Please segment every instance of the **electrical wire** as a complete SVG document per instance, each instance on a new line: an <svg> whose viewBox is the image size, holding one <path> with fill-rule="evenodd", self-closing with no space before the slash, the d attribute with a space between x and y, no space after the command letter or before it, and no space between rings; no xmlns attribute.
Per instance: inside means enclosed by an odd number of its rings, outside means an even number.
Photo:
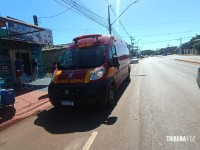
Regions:
<svg viewBox="0 0 200 150"><path fill-rule="evenodd" d="M82 10L77 11L78 6L77 8L75 8L75 5L79 4L77 3L78 2L72 1L73 0L66 2L68 1L64 1L65 3L65 4L61 3L62 2L57 1L59 0L53 0L58 3L64 7L68 7L65 5L66 4L67 4L73 7L74 9L72 10L80 13ZM81 3L82 6L83 5L84 6L83 2L82 4L80 1L79 3Z"/></svg>
<svg viewBox="0 0 200 150"><path fill-rule="evenodd" d="M160 41L155 41L142 43L137 43L140 44L146 44L159 43L164 42L175 41L180 40L180 38L176 38L178 39L173 39ZM185 39L192 38L191 36L189 37L185 37L181 38L181 39Z"/></svg>
<svg viewBox="0 0 200 150"><path fill-rule="evenodd" d="M200 30L190 30L188 31L176 32L170 33L156 34L149 35L145 35L137 36L138 37L151 37L160 36L173 35L179 34L188 33L200 31Z"/></svg>
<svg viewBox="0 0 200 150"><path fill-rule="evenodd" d="M108 24L108 20L107 20L104 18L96 14L90 10L81 2L77 0L76 1L72 0L62 0L62 2L61 2L58 0L53 0L58 3L64 7L65 7L69 6L72 10L73 11L90 19L94 21L107 29L109 28ZM112 27L113 32L117 37L121 38L121 37L117 31Z"/></svg>
<svg viewBox="0 0 200 150"><path fill-rule="evenodd" d="M119 37L121 40L122 38L116 30L112 27L112 30L115 36Z"/></svg>
<svg viewBox="0 0 200 150"><path fill-rule="evenodd" d="M110 4L108 0L105 0L108 5L110 6L111 10L116 17L117 17L117 16L116 12L111 4L111 2ZM122 28L129 37L131 37L131 36L128 32L125 27L119 19L119 22Z"/></svg>
<svg viewBox="0 0 200 150"><path fill-rule="evenodd" d="M82 6L74 1L70 0L62 0L64 3L72 7L73 7L73 9L80 12L86 16L87 17L98 23L103 26L107 28L108 28L108 24L106 27L105 23L105 19L99 16L86 8Z"/></svg>
<svg viewBox="0 0 200 150"><path fill-rule="evenodd" d="M184 23L199 22L200 22L200 20L184 20L180 21L173 21L159 22L145 23L131 24L126 24L126 26L145 26L154 25L158 25L165 24L163 25L170 24L178 24L182 23L180 24Z"/></svg>
<svg viewBox="0 0 200 150"><path fill-rule="evenodd" d="M65 13L71 9L72 8L68 8L68 9L60 13L47 17L39 17L39 19L46 19L55 17Z"/></svg>

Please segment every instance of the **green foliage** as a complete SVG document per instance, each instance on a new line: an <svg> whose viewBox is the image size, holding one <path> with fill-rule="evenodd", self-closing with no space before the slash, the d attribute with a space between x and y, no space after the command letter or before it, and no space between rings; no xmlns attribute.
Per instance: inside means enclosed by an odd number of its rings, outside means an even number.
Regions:
<svg viewBox="0 0 200 150"><path fill-rule="evenodd" d="M142 53L140 54L145 55L151 55L155 52L151 50L145 50L140 52Z"/></svg>
<svg viewBox="0 0 200 150"><path fill-rule="evenodd" d="M200 53L200 35L197 35L194 37L189 41L183 44L182 43L182 48L185 49L195 49L199 51Z"/></svg>
<svg viewBox="0 0 200 150"><path fill-rule="evenodd" d="M199 51L200 51L200 43L195 43L197 44L193 44L193 48Z"/></svg>
<svg viewBox="0 0 200 150"><path fill-rule="evenodd" d="M188 42L187 42L183 44L182 44L181 48L184 49L192 49L192 42L190 41Z"/></svg>

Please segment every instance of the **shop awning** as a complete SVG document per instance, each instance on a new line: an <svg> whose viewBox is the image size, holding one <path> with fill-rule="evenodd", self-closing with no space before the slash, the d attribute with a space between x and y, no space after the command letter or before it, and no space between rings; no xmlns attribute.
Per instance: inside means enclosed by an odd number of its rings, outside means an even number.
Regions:
<svg viewBox="0 0 200 150"><path fill-rule="evenodd" d="M41 45L53 45L53 37L52 32L51 30L27 23L24 22L10 17L4 18L6 17L0 17L0 27L2 27L6 28L8 34L4 36L0 36L0 39L4 38L15 39L19 39L31 42L40 44Z"/></svg>

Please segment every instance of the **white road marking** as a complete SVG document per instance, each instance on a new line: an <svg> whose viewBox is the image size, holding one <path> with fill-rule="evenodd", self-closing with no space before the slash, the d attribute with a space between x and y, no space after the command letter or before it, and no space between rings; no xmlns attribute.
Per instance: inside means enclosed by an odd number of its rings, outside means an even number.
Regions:
<svg viewBox="0 0 200 150"><path fill-rule="evenodd" d="M139 78L139 82L138 80L136 87L137 85L137 94L140 95L140 88L141 86L140 85L142 78ZM139 73L139 75L143 75L142 66L141 64L140 71L138 71Z"/></svg>
<svg viewBox="0 0 200 150"><path fill-rule="evenodd" d="M93 132L84 146L82 150L89 150L89 149L96 137L98 133L99 132Z"/></svg>
<svg viewBox="0 0 200 150"><path fill-rule="evenodd" d="M137 67L136 65L132 71L135 71Z"/></svg>

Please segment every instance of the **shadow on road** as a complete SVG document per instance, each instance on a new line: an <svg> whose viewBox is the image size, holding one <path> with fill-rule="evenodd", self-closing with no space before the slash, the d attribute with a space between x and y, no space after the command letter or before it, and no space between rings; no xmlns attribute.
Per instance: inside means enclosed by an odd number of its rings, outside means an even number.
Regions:
<svg viewBox="0 0 200 150"><path fill-rule="evenodd" d="M38 90L43 89L48 87L48 85L33 85L32 88L28 89L27 88L21 89L21 87L16 87L14 88L15 94L15 96L19 96L25 94Z"/></svg>
<svg viewBox="0 0 200 150"><path fill-rule="evenodd" d="M133 76L148 76L146 75L130 75Z"/></svg>
<svg viewBox="0 0 200 150"><path fill-rule="evenodd" d="M41 96L37 99L40 100L45 99L49 97L48 94L46 94Z"/></svg>
<svg viewBox="0 0 200 150"><path fill-rule="evenodd" d="M53 134L60 134L78 132L86 132L94 129L98 127L103 124L107 125L111 125L115 124L117 120L117 116L110 116L110 115L116 106L119 100L128 86L130 82L125 81L122 85L118 90L117 93L116 97L116 101L114 105L109 107L105 107L90 109L74 109L56 108L54 107L47 111L47 110L40 112L37 116L39 117L35 120L34 124L42 127L47 131Z"/></svg>

